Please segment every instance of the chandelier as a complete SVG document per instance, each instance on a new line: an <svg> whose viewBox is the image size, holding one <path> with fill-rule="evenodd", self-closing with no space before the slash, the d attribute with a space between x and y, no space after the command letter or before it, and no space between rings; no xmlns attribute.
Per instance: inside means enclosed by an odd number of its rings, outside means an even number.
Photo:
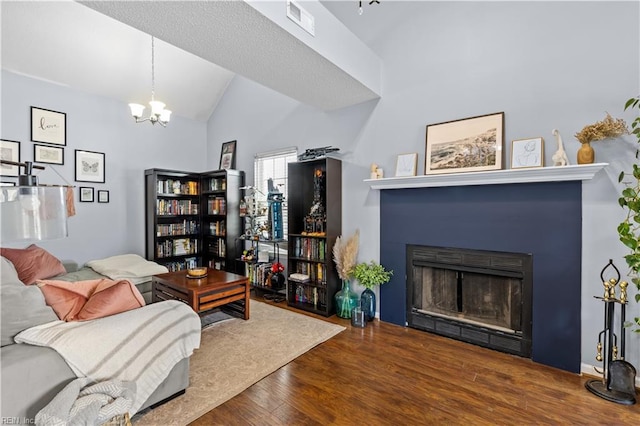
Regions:
<svg viewBox="0 0 640 426"><path fill-rule="evenodd" d="M145 107L141 104L131 103L129 105L132 115L135 119L136 123L147 121L149 121L153 124L158 123L165 127L170 120L171 111L165 108L165 103L155 100L155 67L154 38L152 35L151 40L151 80L152 84L151 97L149 104L151 107L151 115L147 118L142 118Z"/></svg>

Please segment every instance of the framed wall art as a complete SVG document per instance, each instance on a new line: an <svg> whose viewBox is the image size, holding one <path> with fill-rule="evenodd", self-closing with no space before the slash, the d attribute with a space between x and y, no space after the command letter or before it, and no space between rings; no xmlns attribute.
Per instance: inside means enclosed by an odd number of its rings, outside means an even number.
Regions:
<svg viewBox="0 0 640 426"><path fill-rule="evenodd" d="M16 162L20 162L20 141L0 140L0 159L5 160ZM5 164L0 164L0 175L5 176L19 176L20 172L19 167L17 166Z"/></svg>
<svg viewBox="0 0 640 426"><path fill-rule="evenodd" d="M219 169L235 169L236 163L235 155L236 151L236 141L226 142L222 144L220 161Z"/></svg>
<svg viewBox="0 0 640 426"><path fill-rule="evenodd" d="M109 191L107 190L98 190L98 203L108 203L109 201Z"/></svg>
<svg viewBox="0 0 640 426"><path fill-rule="evenodd" d="M397 156L395 177L415 176L417 172L418 153L409 153L407 154L401 154Z"/></svg>
<svg viewBox="0 0 640 426"><path fill-rule="evenodd" d="M427 125L426 134L425 174L438 174L477 171L498 170L502 168L503 139L504 131L504 112L490 114L435 124Z"/></svg>
<svg viewBox="0 0 640 426"><path fill-rule="evenodd" d="M75 150L75 181L82 182L90 182L105 183L105 153L81 150Z"/></svg>
<svg viewBox="0 0 640 426"><path fill-rule="evenodd" d="M82 202L94 202L94 188L92 187L79 187L79 201Z"/></svg>
<svg viewBox="0 0 640 426"><path fill-rule="evenodd" d="M16 186L16 184L17 183L13 182L2 181L1 183L0 181L0 186L11 187Z"/></svg>
<svg viewBox="0 0 640 426"><path fill-rule="evenodd" d="M35 107L31 106L31 140L34 142L46 143L58 145L66 145L66 113Z"/></svg>
<svg viewBox="0 0 640 426"><path fill-rule="evenodd" d="M544 163L544 142L542 137L535 138L514 140L513 139L511 150L511 169L537 167L543 167Z"/></svg>
<svg viewBox="0 0 640 426"><path fill-rule="evenodd" d="M34 162L42 163L64 165L64 148L44 145L34 144Z"/></svg>

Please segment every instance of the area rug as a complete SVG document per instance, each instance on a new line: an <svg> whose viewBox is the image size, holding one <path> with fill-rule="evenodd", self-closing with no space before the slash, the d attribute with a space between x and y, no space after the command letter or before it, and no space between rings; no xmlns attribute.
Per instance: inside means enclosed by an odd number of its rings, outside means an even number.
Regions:
<svg viewBox="0 0 640 426"><path fill-rule="evenodd" d="M155 409L142 411L132 419L135 426L150 425L186 425L221 404L230 399L260 380L316 346L343 331L344 327L263 303L251 299L250 306L250 321L237 318L216 323L202 331L201 346L195 352L190 361L190 385L185 394L170 401Z"/></svg>

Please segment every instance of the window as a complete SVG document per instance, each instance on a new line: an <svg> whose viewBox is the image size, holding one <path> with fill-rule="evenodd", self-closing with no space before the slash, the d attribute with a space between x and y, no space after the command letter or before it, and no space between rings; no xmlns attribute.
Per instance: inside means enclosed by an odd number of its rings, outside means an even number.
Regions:
<svg viewBox="0 0 640 426"><path fill-rule="evenodd" d="M288 233L287 212L288 214L287 202L288 196L287 192L288 180L288 162L297 162L297 147L292 147L281 150L256 154L254 160L254 186L257 190L257 196L262 196L264 201L268 192L268 179L271 178L274 184L283 194L285 202L283 204L283 230L284 238L287 238Z"/></svg>

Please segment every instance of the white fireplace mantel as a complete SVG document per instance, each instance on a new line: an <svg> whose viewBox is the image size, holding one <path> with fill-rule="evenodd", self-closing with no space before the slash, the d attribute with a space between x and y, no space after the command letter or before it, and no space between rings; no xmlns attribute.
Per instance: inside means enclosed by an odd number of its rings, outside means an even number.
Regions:
<svg viewBox="0 0 640 426"><path fill-rule="evenodd" d="M365 183L369 184L371 189L381 190L432 187L459 186L526 183L541 182L551 182L585 180L591 180L597 172L604 168L609 163L593 163L595 164L543 167L475 172L427 175L404 177L394 177L378 179L364 179Z"/></svg>

